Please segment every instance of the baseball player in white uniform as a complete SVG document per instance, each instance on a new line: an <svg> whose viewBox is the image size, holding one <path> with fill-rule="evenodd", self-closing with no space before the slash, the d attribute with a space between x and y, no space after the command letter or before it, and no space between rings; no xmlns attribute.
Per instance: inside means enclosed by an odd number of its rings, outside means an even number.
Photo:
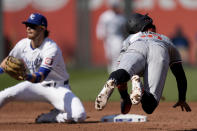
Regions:
<svg viewBox="0 0 197 131"><path fill-rule="evenodd" d="M181 106L182 110L191 111L191 109L186 102L186 98L187 82L186 78L181 62L181 58L179 53L175 47L167 37L163 35L156 33L156 28L154 24L152 19L147 15L137 14L139 13L133 13L127 23L127 27L129 34L128 38L124 41L122 50L118 60L117 67L115 71L111 73L108 80L99 94L96 99L95 104L95 108L98 110L102 110L105 106L113 90L117 87L119 92L122 99L121 106L121 113L126 114L130 111L132 104L137 104L141 102L143 110L150 115L155 110L159 103L161 97L165 82L169 66L177 81L179 97L178 102L173 107ZM132 88L130 96L127 91L127 83L130 79L132 82ZM142 85L140 78L142 76L144 81Z"/></svg>
<svg viewBox="0 0 197 131"><path fill-rule="evenodd" d="M26 77L26 81L24 81L14 86L5 89L0 92L0 108L6 103L10 101L20 100L25 101L40 101L47 102L53 105L55 109L48 113L39 115L36 119L36 123L69 122L83 122L86 118L86 113L81 101L70 89L69 82L69 78L61 51L57 44L52 40L48 38L49 33L47 29L47 19L42 15L38 13L33 13L27 20L23 22L26 26L27 37L19 41L11 51L9 55L23 60L24 61L29 72ZM4 61L1 64L0 72L3 73Z"/></svg>
<svg viewBox="0 0 197 131"><path fill-rule="evenodd" d="M126 20L123 14L122 15L122 10L120 4L120 2L113 2L110 7L112 7L100 15L98 22L96 29L96 34L98 39L103 41L104 46L105 54L108 64L108 72L110 73L114 70L116 63L116 61L120 53L120 51L122 47L122 43L124 39L125 35L124 26L126 22Z"/></svg>

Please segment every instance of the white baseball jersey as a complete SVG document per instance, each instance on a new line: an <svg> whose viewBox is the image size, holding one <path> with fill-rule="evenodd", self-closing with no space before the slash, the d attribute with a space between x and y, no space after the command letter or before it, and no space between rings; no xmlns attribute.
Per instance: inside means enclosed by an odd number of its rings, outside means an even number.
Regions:
<svg viewBox="0 0 197 131"><path fill-rule="evenodd" d="M124 39L124 26L126 22L126 21L125 17L121 14L117 14L113 11L112 10L108 10L101 14L101 16L99 18L97 26L96 31L97 38L103 40L104 42L104 44L105 54L109 64L108 67L108 71L110 72L113 70L116 60L120 53L120 51L122 47L122 43Z"/></svg>
<svg viewBox="0 0 197 131"><path fill-rule="evenodd" d="M34 73L38 71L39 67L43 67L51 70L51 71L45 80L46 81L52 80L57 81L64 81L69 79L69 76L66 70L63 57L62 58L62 53L58 46L57 46L55 42L48 38L45 38L45 39L40 47L38 48L33 49L31 46L31 40L27 38L25 38L18 42L14 48L12 50L9 55L22 59L26 64L27 67L31 73Z"/></svg>
<svg viewBox="0 0 197 131"><path fill-rule="evenodd" d="M117 14L113 11L112 10L108 10L106 11L102 14L101 15L99 18L98 24L96 29L97 33L97 37L100 39L106 39L104 40L110 39L114 37L119 37L123 38L123 31L122 29L125 24L126 20L124 16L121 14Z"/></svg>
<svg viewBox="0 0 197 131"><path fill-rule="evenodd" d="M163 89L165 82L169 66L170 65L177 62L181 62L181 58L179 53L178 51L171 41L165 36L157 33L151 32L138 32L138 33L131 35L124 41L122 50L117 63L117 69L125 69L131 76L131 77L136 74L144 77L144 88L155 96L156 100L159 101L162 94Z"/></svg>
<svg viewBox="0 0 197 131"><path fill-rule="evenodd" d="M29 101L41 101L48 102L54 106L54 108L58 110L58 113L51 113L42 116L42 119L47 119L48 121L52 120L56 120L58 122L76 121L74 122L84 121L86 118L86 113L83 105L80 100L70 89L68 82L69 76L66 69L60 48L56 44L55 42L48 38L45 38L42 44L37 48L33 49L31 46L31 39L25 38L18 42L10 53L10 55L24 60L30 72L33 73L37 72L40 67L43 67L51 70L51 71L43 82L39 83L33 83L26 81L20 83L14 86L7 88L0 92L0 108L5 103L16 100ZM49 114L51 115L49 119Z"/></svg>

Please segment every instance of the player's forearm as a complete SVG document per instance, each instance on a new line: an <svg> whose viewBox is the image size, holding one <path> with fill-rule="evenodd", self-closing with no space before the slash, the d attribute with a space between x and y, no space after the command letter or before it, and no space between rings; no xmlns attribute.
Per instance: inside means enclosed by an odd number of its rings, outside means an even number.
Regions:
<svg viewBox="0 0 197 131"><path fill-rule="evenodd" d="M26 80L27 80L33 83L38 83L43 81L44 79L44 74L43 76L42 72L35 72L37 73L29 74L27 75Z"/></svg>
<svg viewBox="0 0 197 131"><path fill-rule="evenodd" d="M177 63L175 64L174 64L170 67L172 71L172 72L174 75L176 79L178 88L179 96L179 100L181 101L185 101L186 99L187 84L187 80L185 74L185 72L184 71L181 63Z"/></svg>
<svg viewBox="0 0 197 131"><path fill-rule="evenodd" d="M45 79L48 75L50 73L50 69L44 68L45 67L40 67L38 71L39 72L36 72L32 74L28 74L26 78L26 80L27 80L33 83L38 83L44 81L42 80L46 80Z"/></svg>
<svg viewBox="0 0 197 131"><path fill-rule="evenodd" d="M179 100L181 101L185 101L186 99L187 83L187 81L185 77L184 76L181 78L176 78L177 82L178 89L179 95Z"/></svg>

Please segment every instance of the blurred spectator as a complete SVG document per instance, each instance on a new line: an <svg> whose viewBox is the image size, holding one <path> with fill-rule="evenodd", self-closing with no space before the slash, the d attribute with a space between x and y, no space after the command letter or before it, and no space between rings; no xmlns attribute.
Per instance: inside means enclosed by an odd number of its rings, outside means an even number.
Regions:
<svg viewBox="0 0 197 131"><path fill-rule="evenodd" d="M189 56L188 58L189 54L189 41L187 37L185 35L181 27L179 26L178 26L175 31L175 33L171 39L173 43L178 49L180 52L183 62L183 63L188 64L189 62Z"/></svg>
<svg viewBox="0 0 197 131"><path fill-rule="evenodd" d="M125 32L124 28L125 22L126 24L126 19L123 14L123 4L119 1L111 1L109 7L110 5L110 8L101 14L99 18L96 30L96 34L98 39L102 41L104 45L105 55L108 62L108 73L112 72L116 62L117 57L118 57L122 46L122 42L124 39Z"/></svg>

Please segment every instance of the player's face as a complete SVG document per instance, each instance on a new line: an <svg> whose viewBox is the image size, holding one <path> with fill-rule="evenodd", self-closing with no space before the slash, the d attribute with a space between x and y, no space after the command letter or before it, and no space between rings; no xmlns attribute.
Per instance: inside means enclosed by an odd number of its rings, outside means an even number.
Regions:
<svg viewBox="0 0 197 131"><path fill-rule="evenodd" d="M26 26L27 38L32 39L32 40L40 36L41 33L43 33L43 29L39 26L31 24L26 24Z"/></svg>

